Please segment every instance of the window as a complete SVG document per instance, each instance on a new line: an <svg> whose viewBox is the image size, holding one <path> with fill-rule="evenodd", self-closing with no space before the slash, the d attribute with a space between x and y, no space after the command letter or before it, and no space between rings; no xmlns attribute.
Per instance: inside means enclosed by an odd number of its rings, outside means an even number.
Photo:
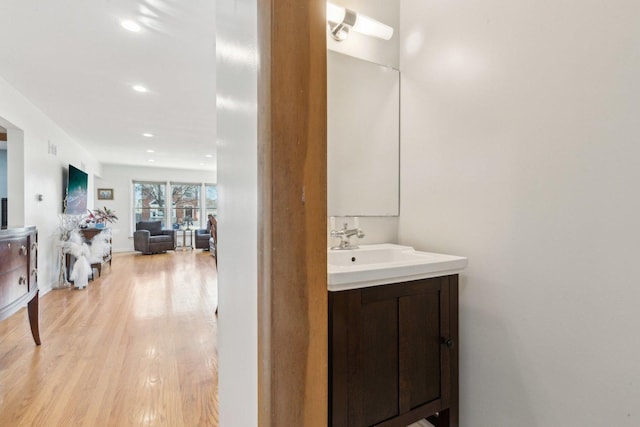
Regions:
<svg viewBox="0 0 640 427"><path fill-rule="evenodd" d="M200 198L201 184L171 183L172 211L172 223L174 228L183 227L191 229L200 228Z"/></svg>
<svg viewBox="0 0 640 427"><path fill-rule="evenodd" d="M177 229L185 227L191 229L206 228L208 213L217 216L217 188L215 184L197 183L162 182L144 181L133 181L133 227L138 221L159 220L163 221L163 227ZM170 197L170 205L166 198Z"/></svg>
<svg viewBox="0 0 640 427"><path fill-rule="evenodd" d="M159 220L163 220L165 216L166 194L166 184L163 182L133 182L134 204L134 224L140 221Z"/></svg>
<svg viewBox="0 0 640 427"><path fill-rule="evenodd" d="M216 185L206 184L205 187L205 216L207 219L209 214L213 214L217 218L217 201L218 197Z"/></svg>

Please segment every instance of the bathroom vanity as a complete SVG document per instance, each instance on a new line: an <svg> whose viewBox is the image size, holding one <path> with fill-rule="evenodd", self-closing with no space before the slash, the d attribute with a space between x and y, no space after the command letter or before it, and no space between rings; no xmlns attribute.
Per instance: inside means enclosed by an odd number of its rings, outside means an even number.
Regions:
<svg viewBox="0 0 640 427"><path fill-rule="evenodd" d="M392 426L403 427L425 418L438 426L458 426L458 274L467 264L466 258L414 251L411 247L392 245L368 245L354 250L329 252L329 424L334 427Z"/></svg>

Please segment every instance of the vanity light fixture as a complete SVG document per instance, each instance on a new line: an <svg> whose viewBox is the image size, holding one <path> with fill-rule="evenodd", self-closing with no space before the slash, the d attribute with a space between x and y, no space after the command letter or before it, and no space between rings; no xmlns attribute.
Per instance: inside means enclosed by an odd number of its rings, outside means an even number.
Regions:
<svg viewBox="0 0 640 427"><path fill-rule="evenodd" d="M364 15L358 14L354 11L330 3L325 4L327 8L326 12L329 29L333 38L338 41L342 41L346 39L350 29L363 34L387 40L391 39L393 35L393 28L389 26Z"/></svg>

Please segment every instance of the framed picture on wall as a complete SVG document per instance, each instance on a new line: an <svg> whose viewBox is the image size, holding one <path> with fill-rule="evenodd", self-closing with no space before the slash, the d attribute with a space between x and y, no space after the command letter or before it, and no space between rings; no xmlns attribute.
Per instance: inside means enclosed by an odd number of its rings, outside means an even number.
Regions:
<svg viewBox="0 0 640 427"><path fill-rule="evenodd" d="M114 198L113 189L99 188L98 187L97 192L98 200L113 200Z"/></svg>

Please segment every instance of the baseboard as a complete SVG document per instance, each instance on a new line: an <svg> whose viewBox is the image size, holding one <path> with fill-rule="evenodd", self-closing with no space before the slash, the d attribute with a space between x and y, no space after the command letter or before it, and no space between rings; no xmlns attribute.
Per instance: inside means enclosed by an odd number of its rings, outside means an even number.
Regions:
<svg viewBox="0 0 640 427"><path fill-rule="evenodd" d="M51 291L57 283L57 281L54 281L43 287L39 286L39 297L41 297L45 295Z"/></svg>
<svg viewBox="0 0 640 427"><path fill-rule="evenodd" d="M114 253L130 253L135 252L135 250L131 248L113 248L112 251Z"/></svg>

